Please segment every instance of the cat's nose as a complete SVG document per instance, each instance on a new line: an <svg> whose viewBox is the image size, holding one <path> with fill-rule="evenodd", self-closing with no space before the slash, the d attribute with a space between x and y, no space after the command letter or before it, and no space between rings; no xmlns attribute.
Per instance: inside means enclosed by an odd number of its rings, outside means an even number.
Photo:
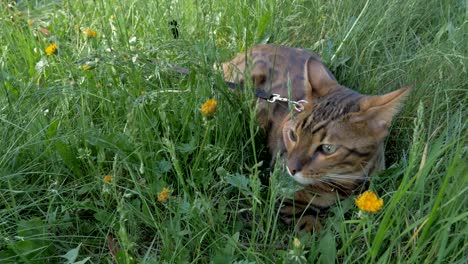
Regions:
<svg viewBox="0 0 468 264"><path fill-rule="evenodd" d="M290 160L287 162L287 166L288 172L292 175L293 175L302 170L302 165L300 161L298 160L292 159L294 160Z"/></svg>

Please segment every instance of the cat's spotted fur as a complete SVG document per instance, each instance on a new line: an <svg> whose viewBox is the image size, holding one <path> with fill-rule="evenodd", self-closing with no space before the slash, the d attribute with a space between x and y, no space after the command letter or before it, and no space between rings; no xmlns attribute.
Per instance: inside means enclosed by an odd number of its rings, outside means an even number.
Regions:
<svg viewBox="0 0 468 264"><path fill-rule="evenodd" d="M408 90L403 88L381 96L366 96L338 84L335 78L323 64L318 56L305 50L271 45L257 45L247 52L239 54L231 61L223 64L224 75L227 81L242 83L247 80L252 80L254 86L285 97L289 95L292 100L307 100L304 111L292 114L286 103L277 103L271 104L259 98L257 116L260 125L268 135L268 146L274 161L278 154L283 161L289 174L299 183L303 185L303 189L295 193L294 199L286 201L281 208L282 218L287 222L295 222L298 230L305 231L320 227L319 219L339 199L344 199L365 182L368 178L384 168L384 150L383 141L388 132L389 126Z"/></svg>

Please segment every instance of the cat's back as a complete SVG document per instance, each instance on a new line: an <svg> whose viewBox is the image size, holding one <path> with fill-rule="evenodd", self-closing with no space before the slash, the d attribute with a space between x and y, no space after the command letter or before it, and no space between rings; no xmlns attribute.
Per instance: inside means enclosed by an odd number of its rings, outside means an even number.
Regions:
<svg viewBox="0 0 468 264"><path fill-rule="evenodd" d="M268 44L260 44L252 47L246 52L241 52L230 62L236 64L245 62L245 54L254 62L258 61L262 61L270 63L280 62L280 64L297 64L301 62L305 62L309 57L319 58L317 55L304 49L298 48L294 48L280 45Z"/></svg>
<svg viewBox="0 0 468 264"><path fill-rule="evenodd" d="M233 82L243 82L245 69L250 69L250 74L255 87L264 89L273 93L277 93L283 95L287 95L288 82L292 88L292 95L293 99L298 100L302 99L305 94L304 76L305 64L309 58L320 59L317 55L304 49L296 48L292 48L284 46L267 44L263 44L254 46L246 52L240 53L230 61L223 64L223 69L226 79Z"/></svg>

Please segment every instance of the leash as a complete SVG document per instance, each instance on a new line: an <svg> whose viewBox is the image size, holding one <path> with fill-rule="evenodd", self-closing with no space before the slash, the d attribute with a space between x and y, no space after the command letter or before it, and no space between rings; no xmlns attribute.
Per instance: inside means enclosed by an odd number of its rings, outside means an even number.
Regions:
<svg viewBox="0 0 468 264"><path fill-rule="evenodd" d="M291 100L285 97L281 97L281 95L272 93L269 93L262 89L260 89L256 88L255 93L256 97L263 99L270 103L274 103L278 101L280 102L284 102L291 103L296 111L300 113L304 110L304 104L309 102L305 100L301 100L297 101Z"/></svg>
<svg viewBox="0 0 468 264"><path fill-rule="evenodd" d="M294 101L280 95L281 94L270 93L262 89L257 88L255 91L255 97L265 100L270 103L280 102L284 102L292 104L295 110L300 113L304 110L304 104L309 102L305 100ZM151 62L157 65L166 67L173 71L177 72L184 75L189 75L190 73L189 69L177 66L169 65L165 65L155 60L151 60ZM243 88L243 85L240 83L236 83L225 80L225 83L229 88L234 90L238 88Z"/></svg>

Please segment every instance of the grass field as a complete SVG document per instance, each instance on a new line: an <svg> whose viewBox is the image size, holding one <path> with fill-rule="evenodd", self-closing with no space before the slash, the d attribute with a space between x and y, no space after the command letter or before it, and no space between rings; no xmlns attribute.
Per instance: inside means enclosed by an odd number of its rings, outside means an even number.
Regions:
<svg viewBox="0 0 468 264"><path fill-rule="evenodd" d="M207 263L468 263L468 161L467 157L468 51L468 0L377 0L369 1L333 0L225 1L128 1L124 0L42 1L18 1L18 5L7 7L8 0L0 2L0 263ZM353 198L344 201L332 210L323 229L318 233L300 235L279 220L275 205L295 189L293 182L278 169L269 169L265 141L256 125L253 93L232 91L225 86L220 72L212 67L255 44L266 42L306 48L320 54L340 83L364 93L381 94L406 85L413 85L413 90L392 128L386 144L387 170L371 180L370 188L384 198L384 208L376 214L362 213L355 207ZM211 97L219 101L216 111L209 119L200 114L200 105ZM166 63L187 67L192 73L186 77L167 69ZM174 39L170 23L173 19L178 22L179 38ZM45 48L57 43L57 50L50 49Z"/></svg>

